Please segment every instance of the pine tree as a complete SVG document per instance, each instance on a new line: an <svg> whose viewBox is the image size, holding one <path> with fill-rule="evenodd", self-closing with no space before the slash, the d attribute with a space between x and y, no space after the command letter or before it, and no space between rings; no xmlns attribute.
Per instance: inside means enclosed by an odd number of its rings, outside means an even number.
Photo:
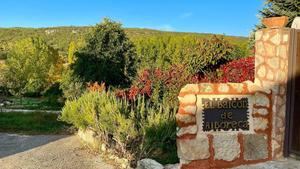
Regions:
<svg viewBox="0 0 300 169"><path fill-rule="evenodd" d="M287 26L290 27L292 23L292 22L296 16L300 16L300 0L267 0L266 3L265 7L260 11L260 14L262 18L278 16L287 16L289 17L289 21Z"/></svg>

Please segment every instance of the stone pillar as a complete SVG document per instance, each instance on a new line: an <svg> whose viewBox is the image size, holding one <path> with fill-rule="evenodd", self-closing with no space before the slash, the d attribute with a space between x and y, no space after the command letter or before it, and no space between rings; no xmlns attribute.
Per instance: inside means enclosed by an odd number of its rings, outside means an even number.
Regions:
<svg viewBox="0 0 300 169"><path fill-rule="evenodd" d="M283 157L283 147L284 139L285 123L286 101L286 97L288 74L288 61L291 54L291 43L292 29L284 28L277 28L273 29L268 28L256 31L255 38L256 41L255 46L255 84L265 89L271 89L272 95L272 158L277 159Z"/></svg>

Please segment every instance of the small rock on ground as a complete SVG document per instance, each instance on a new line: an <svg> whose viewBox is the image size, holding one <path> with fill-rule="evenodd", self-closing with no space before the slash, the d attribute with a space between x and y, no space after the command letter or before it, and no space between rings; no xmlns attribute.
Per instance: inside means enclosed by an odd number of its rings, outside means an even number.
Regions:
<svg viewBox="0 0 300 169"><path fill-rule="evenodd" d="M150 159L143 159L139 161L138 160L137 168L135 169L164 169L163 165L162 165L154 160Z"/></svg>

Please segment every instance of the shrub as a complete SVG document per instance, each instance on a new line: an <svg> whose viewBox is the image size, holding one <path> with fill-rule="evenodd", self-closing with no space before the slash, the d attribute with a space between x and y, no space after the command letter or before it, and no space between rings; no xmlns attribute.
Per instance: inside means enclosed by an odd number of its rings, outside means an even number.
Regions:
<svg viewBox="0 0 300 169"><path fill-rule="evenodd" d="M208 73L199 77L198 76L199 81L204 82L216 82L220 83L233 82L238 83L249 80L254 82L254 77L255 61L254 57L247 57L249 58L244 58L237 60L235 60L226 64L220 66L220 68L214 71Z"/></svg>
<svg viewBox="0 0 300 169"><path fill-rule="evenodd" d="M81 79L78 76L74 75L73 71L69 69L66 69L62 75L62 77L60 83L60 88L62 91L65 98L69 100L75 99L81 96L81 95L84 91L85 90L85 86Z"/></svg>
<svg viewBox="0 0 300 169"><path fill-rule="evenodd" d="M47 44L43 39L39 38L28 38L15 42L8 54L7 60L5 61L6 67L4 72L6 85L10 90L12 94L17 96L21 96L27 93L39 95L42 92L48 87L52 85L50 74L54 73L55 65L59 58L58 51L52 47Z"/></svg>
<svg viewBox="0 0 300 169"><path fill-rule="evenodd" d="M138 96L135 101L130 103L125 100L121 100L116 97L114 93L103 91L99 92L95 91L88 91L79 98L72 101L67 101L62 111L60 118L62 120L72 124L78 128L85 128L90 127L97 131L97 132L108 146L114 149L119 156L125 156L133 162L133 165L141 158L151 157L164 162L176 162L177 158L173 156L176 155L176 141L175 132L176 134L175 114L177 110L176 108L172 108L166 104L162 104L158 106L154 106L147 102L144 97Z"/></svg>
<svg viewBox="0 0 300 169"><path fill-rule="evenodd" d="M136 70L136 54L135 49L132 42L129 40L124 31L121 27L121 24L112 21L108 19L104 19L102 23L97 25L94 29L92 33L87 39L86 46L77 52L75 54L75 62L72 66L74 73L80 77L84 82L105 82L109 86L125 86L131 84L131 79L135 76Z"/></svg>
<svg viewBox="0 0 300 169"><path fill-rule="evenodd" d="M219 65L236 58L239 55L237 55L240 51L238 50L232 45L222 37L213 36L212 38L199 41L198 40L196 44L192 45L188 51L185 63L190 74L193 75L198 73L202 73L208 70L213 70L213 68Z"/></svg>
<svg viewBox="0 0 300 169"><path fill-rule="evenodd" d="M157 68L150 69L146 69L140 72L134 82L132 87L126 90L120 90L116 92L118 97L125 97L129 100L133 100L139 95L143 95L147 98L149 98L152 103L156 104L160 103L164 100L168 102L171 105L177 105L177 96L181 87L190 82L192 82L192 78L186 73L184 65L173 65L170 69L166 70L162 70Z"/></svg>

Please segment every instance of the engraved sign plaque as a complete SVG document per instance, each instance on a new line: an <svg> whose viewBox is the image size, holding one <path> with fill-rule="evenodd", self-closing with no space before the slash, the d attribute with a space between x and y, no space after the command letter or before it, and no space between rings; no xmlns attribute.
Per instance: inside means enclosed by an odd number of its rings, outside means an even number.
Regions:
<svg viewBox="0 0 300 169"><path fill-rule="evenodd" d="M248 98L243 98L202 98L203 114L203 131L209 132L210 131L249 131L249 105Z"/></svg>

